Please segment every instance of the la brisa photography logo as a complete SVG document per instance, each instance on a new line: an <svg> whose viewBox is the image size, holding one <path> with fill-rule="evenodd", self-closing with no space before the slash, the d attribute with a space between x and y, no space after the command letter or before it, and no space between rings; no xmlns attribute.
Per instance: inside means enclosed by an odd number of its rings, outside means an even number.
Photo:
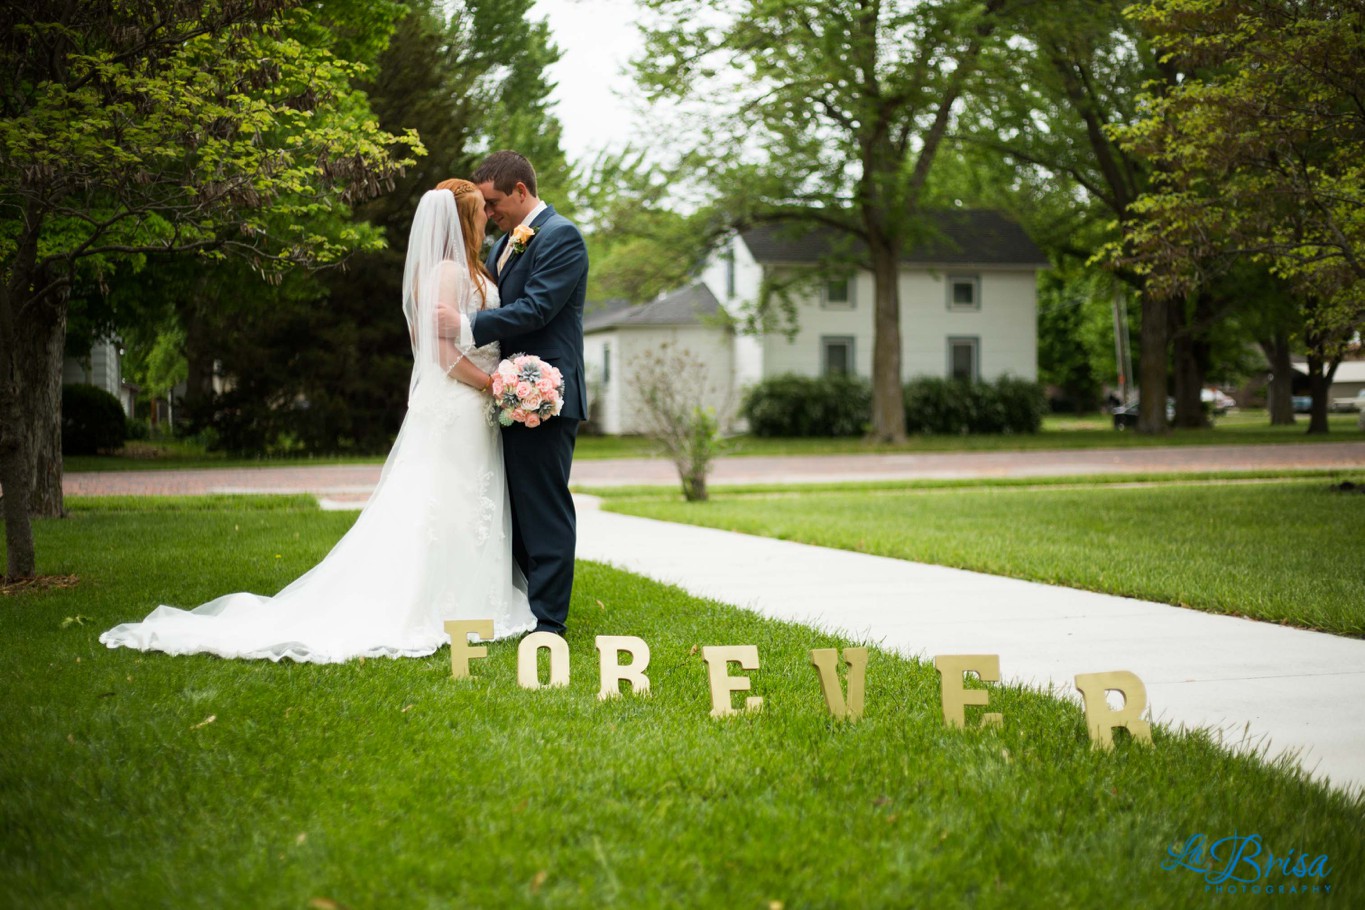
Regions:
<svg viewBox="0 0 1365 910"><path fill-rule="evenodd" d="M1195 834L1168 847L1162 865L1163 870L1192 872L1202 877L1205 892L1219 894L1331 894L1333 885L1326 880L1331 872L1328 855L1290 849L1282 854L1275 852L1266 845L1259 834L1242 835L1235 833L1214 840L1204 833Z"/></svg>

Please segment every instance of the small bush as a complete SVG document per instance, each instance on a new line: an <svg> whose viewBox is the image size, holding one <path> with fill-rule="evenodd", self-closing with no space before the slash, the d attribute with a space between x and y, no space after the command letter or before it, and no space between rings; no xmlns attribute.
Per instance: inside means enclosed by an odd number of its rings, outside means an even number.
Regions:
<svg viewBox="0 0 1365 910"><path fill-rule="evenodd" d="M685 499L690 502L708 500L707 479L713 463L723 446L720 427L729 421L729 402L722 403L720 415L706 401L715 400L718 390L708 385L705 364L687 349L666 341L653 351L635 358L632 364L634 400L631 404L638 407L645 434L660 443L677 468Z"/></svg>
<svg viewBox="0 0 1365 910"><path fill-rule="evenodd" d="M91 385L75 384L62 386L62 451L64 455L90 455L102 451L112 451L121 447L125 438L126 418L119 400L107 391Z"/></svg>
<svg viewBox="0 0 1365 910"><path fill-rule="evenodd" d="M128 417L126 420L125 431L125 440L146 440L150 439L151 433L150 423L147 419Z"/></svg>
<svg viewBox="0 0 1365 910"><path fill-rule="evenodd" d="M1005 376L992 383L921 377L913 380L904 387L907 433L949 435L1035 433L1040 429L1047 404L1042 388L1036 383Z"/></svg>
<svg viewBox="0 0 1365 910"><path fill-rule="evenodd" d="M765 380L752 388L746 396L742 409L752 435L770 437L841 437L862 435L871 417L871 387L867 381L856 376L834 375L816 378L791 375L785 375Z"/></svg>

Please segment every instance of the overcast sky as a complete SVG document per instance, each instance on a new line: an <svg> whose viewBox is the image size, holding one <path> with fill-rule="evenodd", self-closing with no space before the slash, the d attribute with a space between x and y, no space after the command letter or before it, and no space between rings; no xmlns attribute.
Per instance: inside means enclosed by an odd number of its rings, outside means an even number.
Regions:
<svg viewBox="0 0 1365 910"><path fill-rule="evenodd" d="M634 94L632 79L623 72L628 61L643 46L635 27L637 11L633 0L537 0L531 15L548 20L554 41L564 54L549 74L558 85L553 95L556 105L554 109L563 127L563 146L571 162L587 162L604 148L618 149L636 136L640 128L626 97Z"/></svg>

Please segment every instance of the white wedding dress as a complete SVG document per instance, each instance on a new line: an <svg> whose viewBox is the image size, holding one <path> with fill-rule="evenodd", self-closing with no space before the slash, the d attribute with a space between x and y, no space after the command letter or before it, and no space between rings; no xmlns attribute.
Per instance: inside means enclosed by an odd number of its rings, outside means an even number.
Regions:
<svg viewBox="0 0 1365 910"><path fill-rule="evenodd" d="M209 653L223 657L333 663L360 657L428 656L450 641L442 625L449 619L491 619L499 639L534 629L535 619L529 608L525 582L511 555L510 515L499 431L487 420L488 396L445 375L442 362L417 358L408 411L374 493L353 526L321 562L273 597L235 592L188 611L161 605L141 622L119 625L99 637L105 645L178 654ZM483 370L492 371L500 358L496 343L464 353ZM498 306L496 288L489 284L485 306Z"/></svg>

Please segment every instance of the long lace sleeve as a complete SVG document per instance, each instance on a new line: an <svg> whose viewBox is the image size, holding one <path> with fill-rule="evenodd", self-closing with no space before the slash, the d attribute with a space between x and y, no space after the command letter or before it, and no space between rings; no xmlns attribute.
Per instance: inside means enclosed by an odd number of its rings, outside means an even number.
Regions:
<svg viewBox="0 0 1365 910"><path fill-rule="evenodd" d="M447 261L441 264L439 279L439 291L434 312L435 323L433 330L438 341L437 352L442 370L447 373L474 349L468 325L471 318L483 306L484 292L467 270Z"/></svg>

